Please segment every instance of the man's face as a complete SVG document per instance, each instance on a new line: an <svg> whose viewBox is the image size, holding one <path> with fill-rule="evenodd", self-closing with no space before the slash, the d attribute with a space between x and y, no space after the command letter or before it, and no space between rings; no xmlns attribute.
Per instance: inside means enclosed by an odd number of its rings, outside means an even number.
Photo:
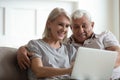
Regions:
<svg viewBox="0 0 120 80"><path fill-rule="evenodd" d="M87 38L88 40L89 36L90 38L93 32L93 30L94 22L91 22L87 17L83 16L83 17L72 20L71 30L72 30L74 38L77 43L83 43Z"/></svg>

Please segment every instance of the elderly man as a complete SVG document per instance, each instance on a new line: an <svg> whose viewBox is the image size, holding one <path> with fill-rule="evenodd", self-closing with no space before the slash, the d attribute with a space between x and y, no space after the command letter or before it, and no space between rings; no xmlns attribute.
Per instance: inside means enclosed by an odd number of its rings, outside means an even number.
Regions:
<svg viewBox="0 0 120 80"><path fill-rule="evenodd" d="M72 22L71 29L73 33L70 38L67 38L69 39L65 42L72 44L77 48L80 46L85 47L93 48L102 49L114 51L117 51L119 53L117 59L115 66L114 73L113 71L113 76L111 76L115 79L120 78L120 49L118 40L116 39L114 35L110 32L103 32L100 34L96 34L93 32L94 22L92 22L90 14L87 11L83 10L76 10L72 15Z"/></svg>
<svg viewBox="0 0 120 80"><path fill-rule="evenodd" d="M103 32L100 34L95 34L93 30L94 24L95 23L91 20L91 16L87 11L83 10L77 10L74 12L73 13L71 17L72 18L71 29L73 33L70 38L69 37L66 41L65 39L65 43L72 44L76 47L75 48L81 47L79 46L86 47L100 49L115 51L117 51L119 53L116 61L115 68L113 72L112 79L116 79L120 78L120 50L119 43L115 36L110 32ZM29 56L33 55L29 53L25 48L26 47L20 47L18 51L18 57L17 55L18 63L19 64L21 68L26 69L28 66L29 68L30 63Z"/></svg>

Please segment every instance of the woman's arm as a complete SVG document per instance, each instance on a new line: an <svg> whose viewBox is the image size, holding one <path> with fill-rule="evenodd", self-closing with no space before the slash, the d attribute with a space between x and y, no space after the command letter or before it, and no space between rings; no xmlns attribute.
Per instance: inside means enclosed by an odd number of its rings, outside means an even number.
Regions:
<svg viewBox="0 0 120 80"><path fill-rule="evenodd" d="M72 68L73 67L69 68L55 68L51 67L43 66L42 61L40 58L33 58L31 61L31 68L33 72L34 72L38 79L39 78L50 77L55 76L69 74L71 74Z"/></svg>

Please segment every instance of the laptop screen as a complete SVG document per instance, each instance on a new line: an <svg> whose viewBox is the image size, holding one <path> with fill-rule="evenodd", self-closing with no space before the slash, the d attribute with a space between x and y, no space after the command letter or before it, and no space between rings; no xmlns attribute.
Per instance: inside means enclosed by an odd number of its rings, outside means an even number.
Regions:
<svg viewBox="0 0 120 80"><path fill-rule="evenodd" d="M112 73L115 63L117 55L117 52L113 51L109 51L105 50L95 49L89 48L79 47L76 57L73 69L71 76L72 79L88 80L109 80L112 74Z"/></svg>

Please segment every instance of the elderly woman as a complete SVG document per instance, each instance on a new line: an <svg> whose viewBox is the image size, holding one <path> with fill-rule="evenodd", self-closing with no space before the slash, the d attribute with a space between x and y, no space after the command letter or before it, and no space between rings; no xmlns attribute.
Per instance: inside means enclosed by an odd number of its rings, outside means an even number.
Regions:
<svg viewBox="0 0 120 80"><path fill-rule="evenodd" d="M69 76L72 70L72 65L70 64L74 61L76 49L71 45L63 44L62 41L66 38L68 30L68 29L70 25L71 20L69 16L65 11L64 9L60 8L57 8L53 9L51 13L50 13L47 21L46 24L42 39L33 40L29 41L29 42L26 46L26 47L30 53L35 53L30 57L31 63L31 64L28 70L28 74L29 80L39 80L62 79L69 79L70 76Z"/></svg>

